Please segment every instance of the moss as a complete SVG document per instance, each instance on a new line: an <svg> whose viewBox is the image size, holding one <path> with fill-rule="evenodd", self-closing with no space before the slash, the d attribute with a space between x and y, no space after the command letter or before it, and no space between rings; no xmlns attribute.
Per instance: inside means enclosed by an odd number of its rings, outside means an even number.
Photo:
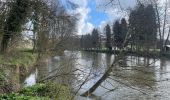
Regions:
<svg viewBox="0 0 170 100"><path fill-rule="evenodd" d="M33 86L24 88L18 92L17 93L5 94L1 95L0 98L2 100L52 100L50 99L55 100L70 100L71 98L71 94L68 87L61 85L53 83L47 83L45 84L37 84Z"/></svg>

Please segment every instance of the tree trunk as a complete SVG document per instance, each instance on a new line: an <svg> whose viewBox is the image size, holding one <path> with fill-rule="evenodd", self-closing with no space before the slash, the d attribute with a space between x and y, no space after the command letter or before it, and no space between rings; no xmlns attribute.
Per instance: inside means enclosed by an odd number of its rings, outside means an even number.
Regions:
<svg viewBox="0 0 170 100"><path fill-rule="evenodd" d="M82 94L81 96L85 96L85 97L90 96L101 85L102 82L104 82L108 77L112 71L112 68L117 65L116 65L121 58L123 54L123 53L120 54L120 56L117 56L114 61L113 64L107 69L103 76L89 90ZM122 52L122 51L121 51Z"/></svg>
<svg viewBox="0 0 170 100"><path fill-rule="evenodd" d="M87 91L80 96L85 96L85 97L89 96L99 87L102 82L106 80L106 77L107 79L109 75L112 70L110 67L105 73L97 82L98 83L96 83Z"/></svg>
<svg viewBox="0 0 170 100"><path fill-rule="evenodd" d="M1 44L1 53L5 53L10 39L10 36L6 35L7 34L6 32L3 36Z"/></svg>
<svg viewBox="0 0 170 100"><path fill-rule="evenodd" d="M167 45L169 39L170 33L170 26L169 29L168 35L165 42L165 45Z"/></svg>

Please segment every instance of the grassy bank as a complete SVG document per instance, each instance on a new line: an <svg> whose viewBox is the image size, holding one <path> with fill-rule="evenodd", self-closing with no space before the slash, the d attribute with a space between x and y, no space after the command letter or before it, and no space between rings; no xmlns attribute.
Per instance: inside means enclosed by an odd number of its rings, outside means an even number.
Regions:
<svg viewBox="0 0 170 100"><path fill-rule="evenodd" d="M22 88L19 86L17 85L20 85L21 78L25 77L30 71L31 73L31 69L35 67L35 65L37 62L37 54L32 54L32 51L30 50L21 50L19 51L11 54L5 55L0 55L0 100L70 100L71 98L71 94L69 88L66 86L65 86L58 84L50 83L46 83L40 84L40 83L30 87Z"/></svg>
<svg viewBox="0 0 170 100"><path fill-rule="evenodd" d="M66 86L61 85L52 83L48 83L44 84L37 84L33 86L24 88L17 92L13 93L0 95L0 100L71 100L71 94L69 90Z"/></svg>
<svg viewBox="0 0 170 100"><path fill-rule="evenodd" d="M23 50L21 51L13 52L13 53L5 55L0 55L0 93L7 93L18 90L20 88L19 83L20 83L20 79L24 78L30 71L34 66L34 65L36 62L37 55L35 54L31 54L33 53Z"/></svg>
<svg viewBox="0 0 170 100"><path fill-rule="evenodd" d="M18 66L27 67L31 64L35 63L36 61L36 54L32 54L31 52L21 51L19 52L15 52L14 54L6 55L0 55L0 65L4 65L2 66L9 65L14 65Z"/></svg>

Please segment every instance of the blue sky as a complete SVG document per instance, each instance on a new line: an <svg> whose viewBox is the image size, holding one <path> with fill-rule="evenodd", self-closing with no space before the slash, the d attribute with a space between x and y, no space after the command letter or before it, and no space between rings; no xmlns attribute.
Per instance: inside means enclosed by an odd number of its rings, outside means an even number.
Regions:
<svg viewBox="0 0 170 100"><path fill-rule="evenodd" d="M87 21L88 22L92 23L95 27L98 27L102 21L106 21L108 18L107 14L103 11L99 11L97 8L97 6L95 0L91 0L89 3L89 0L88 1L88 5L86 6L90 8L90 13L88 15L89 17Z"/></svg>
<svg viewBox="0 0 170 100"><path fill-rule="evenodd" d="M90 32L94 29L92 28L98 28L101 32L105 26L108 22L108 24L113 24L114 20L125 16L121 13L117 13L119 7L114 6L107 6L107 8L102 8L102 5L104 5L110 1L111 0L69 0L71 1L79 6L74 12L78 14L79 14L79 19L77 25L77 34L81 35L83 34L92 33ZM129 5L133 5L135 4L134 0L121 0L122 7L123 6L127 8ZM116 0L113 2L116 3Z"/></svg>

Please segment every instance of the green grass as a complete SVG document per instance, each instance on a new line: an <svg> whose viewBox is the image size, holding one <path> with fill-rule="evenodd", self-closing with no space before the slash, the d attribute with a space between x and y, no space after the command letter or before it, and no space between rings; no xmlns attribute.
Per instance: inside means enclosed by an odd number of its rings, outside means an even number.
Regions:
<svg viewBox="0 0 170 100"><path fill-rule="evenodd" d="M21 52L18 52L14 54L6 56L4 55L0 55L0 65L10 65L23 66L27 66L34 63L36 60L36 54L33 54L29 52L19 51Z"/></svg>
<svg viewBox="0 0 170 100"><path fill-rule="evenodd" d="M68 87L61 85L53 83L47 83L43 84L37 84L33 86L24 88L22 89L18 92L17 93L5 94L0 95L0 100L70 100L72 96L71 95L70 91L69 91Z"/></svg>

